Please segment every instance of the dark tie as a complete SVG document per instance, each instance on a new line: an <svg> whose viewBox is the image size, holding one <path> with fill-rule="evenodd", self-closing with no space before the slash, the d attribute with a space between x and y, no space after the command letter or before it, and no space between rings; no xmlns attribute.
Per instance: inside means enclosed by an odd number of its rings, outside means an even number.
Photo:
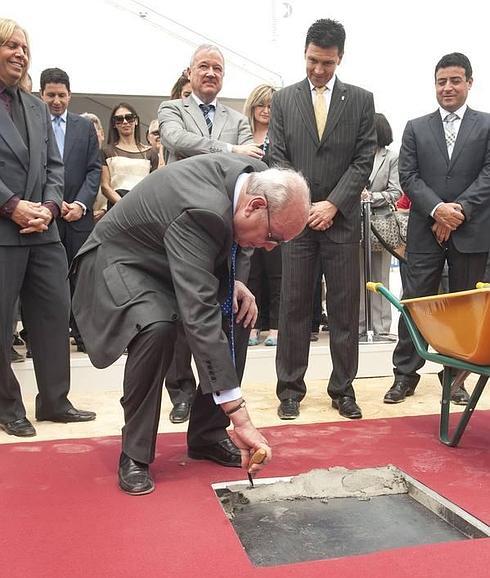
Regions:
<svg viewBox="0 0 490 578"><path fill-rule="evenodd" d="M231 263L229 275L228 288L227 296L221 306L223 315L229 319L229 333L228 338L231 352L234 363L235 363L235 352L234 329L233 297L234 290L236 263L236 258L238 247L237 243L233 242L231 250Z"/></svg>
<svg viewBox="0 0 490 578"><path fill-rule="evenodd" d="M199 106L203 113L210 136L211 135L213 124L211 119L209 115L210 111L214 111L215 108L214 105L210 105L200 104Z"/></svg>
<svg viewBox="0 0 490 578"><path fill-rule="evenodd" d="M26 123L24 114L21 102L19 96L17 87L5 87L5 93L10 97L10 114L13 122L23 140L26 145L28 145L28 136Z"/></svg>

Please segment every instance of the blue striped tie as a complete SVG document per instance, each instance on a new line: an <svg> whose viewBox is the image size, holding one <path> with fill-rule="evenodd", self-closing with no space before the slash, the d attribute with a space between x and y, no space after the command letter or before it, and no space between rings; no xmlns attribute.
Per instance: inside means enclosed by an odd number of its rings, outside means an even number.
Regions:
<svg viewBox="0 0 490 578"><path fill-rule="evenodd" d="M210 105L200 104L199 106L203 113L209 133L209 135L211 135L213 124L209 114L210 111L214 111L214 105Z"/></svg>
<svg viewBox="0 0 490 578"><path fill-rule="evenodd" d="M235 276L236 264L236 258L238 246L236 242L233 242L231 250L231 262L227 295L224 301L221 305L223 315L229 319L229 333L228 338L233 361L235 364L235 351L234 328L234 323L233 300Z"/></svg>

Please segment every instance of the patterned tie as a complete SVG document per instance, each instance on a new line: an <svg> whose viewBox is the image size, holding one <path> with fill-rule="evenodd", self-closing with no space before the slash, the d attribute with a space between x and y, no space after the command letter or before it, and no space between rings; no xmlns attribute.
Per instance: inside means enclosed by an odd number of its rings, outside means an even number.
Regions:
<svg viewBox="0 0 490 578"><path fill-rule="evenodd" d="M325 129L327 117L327 111L325 101L325 99L323 95L327 87L315 87L314 89L316 93L314 105L314 110L316 121L319 138L321 139L323 135Z"/></svg>
<svg viewBox="0 0 490 578"><path fill-rule="evenodd" d="M231 262L227 295L224 301L221 305L223 315L229 319L229 334L228 336L231 354L235 364L235 350L234 327L233 297L234 291L235 274L236 266L236 258L238 247L237 243L233 242L231 250Z"/></svg>
<svg viewBox="0 0 490 578"><path fill-rule="evenodd" d="M444 126L445 138L449 157L451 157L456 139L455 121L459 119L458 115L454 113L448 113L444 119Z"/></svg>
<svg viewBox="0 0 490 578"><path fill-rule="evenodd" d="M62 118L59 116L55 116L53 119L53 129L57 144L61 156L63 159L64 146L64 142L65 136L61 124Z"/></svg>
<svg viewBox="0 0 490 578"><path fill-rule="evenodd" d="M203 113L209 133L209 135L211 135L213 124L211 119L209 115L210 111L214 111L215 107L211 103L211 105L200 104L199 106Z"/></svg>

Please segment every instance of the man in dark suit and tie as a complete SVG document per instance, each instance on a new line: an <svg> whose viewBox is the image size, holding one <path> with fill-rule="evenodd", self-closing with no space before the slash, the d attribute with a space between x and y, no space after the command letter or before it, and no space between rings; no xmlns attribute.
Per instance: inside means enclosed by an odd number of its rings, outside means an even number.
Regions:
<svg viewBox="0 0 490 578"><path fill-rule="evenodd" d="M93 123L89 120L67 110L71 98L70 81L66 72L58 68L50 68L43 71L40 78L41 98L47 104L50 111L53 128L64 166L64 188L61 214L57 221L61 239L66 251L69 264L88 237L94 225L92 208L100 185L101 163L97 136ZM73 318L70 318L71 335L75 340L78 351L86 351Z"/></svg>
<svg viewBox="0 0 490 578"><path fill-rule="evenodd" d="M222 88L225 69L224 57L218 47L211 45L201 45L194 52L187 72L193 93L186 98L162 102L159 109L159 117L161 138L168 156L167 164L196 155L221 152L232 154L243 154L259 159L263 157L263 151L254 143L249 123L245 116L219 102L217 97ZM179 329L174 361L167 374L166 386L173 405L169 418L174 423L181 423L188 419L191 405L196 389L196 384L191 365L191 354L182 329ZM249 331L242 333L239 328L237 338L237 350L239 373L242 373L245 362ZM250 266L247 254L239 253L239 278L246 283Z"/></svg>
<svg viewBox="0 0 490 578"><path fill-rule="evenodd" d="M400 184L412 202L408 226L406 278L403 297L411 298L437 294L445 261L448 265L449 287L450 292L472 289L483 279L490 243L490 114L473 110L467 106L466 101L473 82L470 60L462 53L451 53L442 57L435 67L435 91L439 108L434 112L408 122L404 132L399 158ZM400 403L413 394L420 377L417 372L425 362L416 352L404 322L399 322L399 340L393 355L395 381L384 397L384 403ZM463 405L468 404L469 396L463 386L452 393L452 402Z"/></svg>
<svg viewBox="0 0 490 578"><path fill-rule="evenodd" d="M290 167L302 172L311 187L312 207L307 226L301 235L283 248L283 267L276 366L278 378L277 393L280 403L277 413L281 419L295 419L299 414L299 406L306 393L304 377L308 364L313 294L318 260L326 279L331 353L333 368L327 388L333 405L344 418L361 418L361 411L356 402L352 383L357 373L358 355L360 195L368 180L372 166L376 144L373 97L370 93L358 87L341 82L335 73L344 53L345 30L339 22L325 18L314 23L307 32L305 51L307 79L276 92L273 98L269 131L271 165Z"/></svg>
<svg viewBox="0 0 490 578"><path fill-rule="evenodd" d="M63 165L53 134L49 112L45 104L24 90L28 69L30 53L26 33L14 21L0 18L0 285L1 289L0 310L0 425L8 434L18 436L32 436L37 433L26 415L19 384L10 366L10 353L14 307L20 294L24 316L28 329L38 389L35 412L38 421L45 420L61 422L86 421L95 419L95 413L75 409L67 398L70 384L68 325L70 305L66 257L54 220L61 212L63 189Z"/></svg>
<svg viewBox="0 0 490 578"><path fill-rule="evenodd" d="M305 180L295 172L269 169L262 162L239 155L209 154L183 160L150 174L113 208L97 225L75 260L74 269L77 277L73 309L90 358L96 367L107 367L127 348L128 354L124 375L122 403L125 419L122 435L122 452L119 465L119 486L132 495L149 493L155 488L147 467L154 459L163 381L173 357L178 321L182 323L199 372L200 382L193 405L188 432L188 455L195 459L208 459L226 466L239 467L248 463L249 452L264 446L270 458L268 444L252 425L242 400L237 373L230 350L233 345L232 329L240 323L249 327L256 321L257 309L253 296L239 280L232 286L234 259L230 256L235 246L272 248L291 239L304 228L309 212L309 191ZM233 296L234 317L222 321L222 309ZM231 420L234 426L233 443L226 430Z"/></svg>

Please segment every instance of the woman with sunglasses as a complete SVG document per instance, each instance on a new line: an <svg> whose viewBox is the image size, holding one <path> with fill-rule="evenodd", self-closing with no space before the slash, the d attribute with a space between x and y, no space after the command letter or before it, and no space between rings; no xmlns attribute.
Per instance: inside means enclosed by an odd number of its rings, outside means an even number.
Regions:
<svg viewBox="0 0 490 578"><path fill-rule="evenodd" d="M158 155L153 148L141 143L140 134L139 118L134 108L126 103L120 103L112 110L107 143L102 149L102 164L101 187L103 194L108 198L108 210L147 175L158 168L159 162Z"/></svg>
<svg viewBox="0 0 490 578"><path fill-rule="evenodd" d="M264 341L264 345L274 347L277 343L281 277L282 273L281 264L281 250L278 246L271 251L263 249L255 249L251 262L251 266L248 284L249 289L254 293L259 309L259 315L256 329L252 330L249 340L249 346L258 345L261 330L268 330L268 334ZM265 153L262 160L268 164L268 130L270 118L270 112L272 97L275 90L272 86L264 84L256 87L249 96L245 104L244 113L250 124L255 143L259 145Z"/></svg>

